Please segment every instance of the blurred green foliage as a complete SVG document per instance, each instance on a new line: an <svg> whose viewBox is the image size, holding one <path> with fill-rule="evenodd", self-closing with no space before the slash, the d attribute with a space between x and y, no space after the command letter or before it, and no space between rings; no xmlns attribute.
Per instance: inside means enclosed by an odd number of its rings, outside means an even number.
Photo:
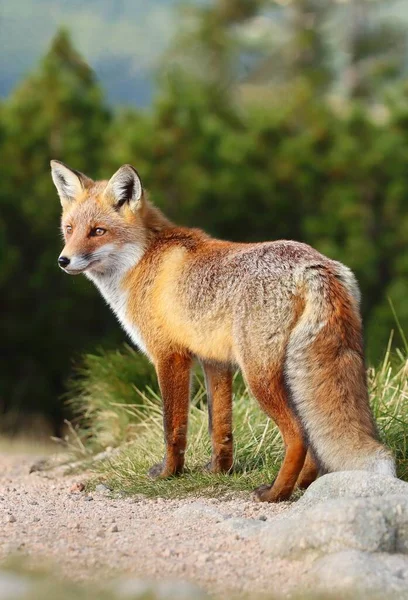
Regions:
<svg viewBox="0 0 408 600"><path fill-rule="evenodd" d="M29 77L1 107L0 123L2 141L0 149L1 178L0 187L0 248L1 252L0 275L1 297L0 328L2 333L4 357L0 369L0 407L6 412L46 412L57 422L61 419L61 402L57 400L62 388L62 378L70 372L72 359L77 353L100 340L107 328L112 331L114 322L92 290L82 278L70 282L57 271L56 261L61 245L58 227L60 208L49 173L49 160L53 157L62 157L82 170L97 173L104 151L103 142L106 130L110 123L110 115L103 102L102 94L91 70L76 53L67 34L62 31L55 39L49 52L33 75Z"/></svg>
<svg viewBox="0 0 408 600"><path fill-rule="evenodd" d="M84 277L67 277L55 265L61 246L58 233L60 206L49 174L49 159L57 158L95 178L110 176L121 164L131 162L137 167L152 198L175 222L200 227L217 236L244 241L289 238L305 241L331 257L343 261L355 271L362 288L369 358L374 363L382 356L394 320L387 301L390 296L403 328L408 328L408 210L408 87L402 82L378 92L376 110L372 105L372 85L366 99L361 92L349 95L359 97L333 106L326 93L328 73L326 59L302 70L301 61L289 63L285 84L263 84L260 77L248 98L241 93L251 76L243 82L233 60L240 61L235 32L246 18L253 18L264 2L250 3L245 0L220 0L208 8L200 8L200 58L217 56L221 70L208 78L172 59L162 67L156 101L149 111L109 111L93 72L75 51L66 32L60 31L36 72L29 76L0 107L0 323L4 355L0 365L0 410L4 412L45 413L61 423L63 381L69 377L76 357L100 344L113 349L125 337L96 291ZM302 50L313 64L313 52L322 45L317 28L313 35L302 37ZM293 0L292 41L301 31L299 19L305 10L306 0ZM263 52L251 73L269 71L272 57ZM177 46L177 52L187 54L186 40ZM308 11L319 10L319 2L310 0ZM322 27L322 17L309 22ZM314 49L311 54L307 46L308 38Z"/></svg>

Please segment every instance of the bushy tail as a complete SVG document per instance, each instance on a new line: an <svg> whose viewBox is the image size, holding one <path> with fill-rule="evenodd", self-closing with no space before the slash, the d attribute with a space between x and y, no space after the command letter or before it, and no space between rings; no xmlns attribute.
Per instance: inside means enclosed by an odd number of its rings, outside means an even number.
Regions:
<svg viewBox="0 0 408 600"><path fill-rule="evenodd" d="M324 470L330 471L363 469L391 475L395 475L394 461L389 451L378 442L376 429L369 405L364 359L361 322L358 303L359 299L358 288L351 271L342 265L334 263L333 268L320 265L307 268L302 277L306 291L306 305L303 314L291 333L288 345L285 366L285 375L290 395L312 448Z"/></svg>

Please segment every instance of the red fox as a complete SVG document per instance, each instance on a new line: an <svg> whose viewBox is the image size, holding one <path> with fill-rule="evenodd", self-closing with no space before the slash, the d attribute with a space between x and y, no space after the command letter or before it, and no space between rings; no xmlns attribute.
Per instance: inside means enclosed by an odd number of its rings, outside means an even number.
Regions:
<svg viewBox="0 0 408 600"><path fill-rule="evenodd" d="M213 472L229 472L233 464L232 413L232 371L239 367L254 397L280 429L285 447L285 457L276 480L255 490L255 500L274 502L289 498L295 486L306 487L322 472L360 469L395 476L395 464L391 453L380 444L369 405L364 360L358 286L355 277L346 266L324 256L308 245L292 241L277 241L261 243L234 243L211 238L200 230L176 226L151 204L135 169L129 165L122 166L109 181L96 182L58 161L51 161L52 176L62 203L62 230L66 244L58 260L60 267L68 274L84 273L98 288L135 344L148 356L155 366L162 395L166 452L164 461L150 470L151 477L168 477L181 473L184 466L189 404L190 371L195 358L202 362L208 390L212 457L209 467Z"/></svg>

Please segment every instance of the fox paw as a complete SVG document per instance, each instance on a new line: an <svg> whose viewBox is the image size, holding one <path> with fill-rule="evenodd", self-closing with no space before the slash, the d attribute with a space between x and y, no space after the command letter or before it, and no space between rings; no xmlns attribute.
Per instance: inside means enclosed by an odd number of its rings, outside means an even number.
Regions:
<svg viewBox="0 0 408 600"><path fill-rule="evenodd" d="M291 491L289 492L285 490L274 490L274 482L270 485L263 485L255 489L253 493L253 499L257 502L267 502L274 503L283 501L288 500L291 494Z"/></svg>
<svg viewBox="0 0 408 600"><path fill-rule="evenodd" d="M262 502L269 501L268 497L272 488L272 485L267 485L265 484L260 486L253 491L253 499L257 502Z"/></svg>
<svg viewBox="0 0 408 600"><path fill-rule="evenodd" d="M150 468L148 472L149 477L153 479L156 479L162 476L163 470L163 463L157 463Z"/></svg>
<svg viewBox="0 0 408 600"><path fill-rule="evenodd" d="M184 471L182 467L172 470L168 469L163 462L154 465L149 469L148 474L150 478L155 479L162 479L172 477L180 474Z"/></svg>

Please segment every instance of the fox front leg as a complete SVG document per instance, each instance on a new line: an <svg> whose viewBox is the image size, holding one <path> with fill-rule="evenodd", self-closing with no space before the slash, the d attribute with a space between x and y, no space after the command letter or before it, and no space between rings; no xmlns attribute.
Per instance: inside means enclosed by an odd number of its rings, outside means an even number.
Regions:
<svg viewBox="0 0 408 600"><path fill-rule="evenodd" d="M208 401L209 419L209 430L212 441L212 458L207 467L212 473L227 473L232 469L233 461L232 411L232 374L229 368L223 365L208 363L204 363L203 366L205 377Z"/></svg>
<svg viewBox="0 0 408 600"><path fill-rule="evenodd" d="M176 475L183 471L186 445L190 388L191 357L180 354L173 354L156 360L156 369L163 402L163 415L165 446L165 456L162 463L155 465L150 469L149 474L152 478L164 478Z"/></svg>

